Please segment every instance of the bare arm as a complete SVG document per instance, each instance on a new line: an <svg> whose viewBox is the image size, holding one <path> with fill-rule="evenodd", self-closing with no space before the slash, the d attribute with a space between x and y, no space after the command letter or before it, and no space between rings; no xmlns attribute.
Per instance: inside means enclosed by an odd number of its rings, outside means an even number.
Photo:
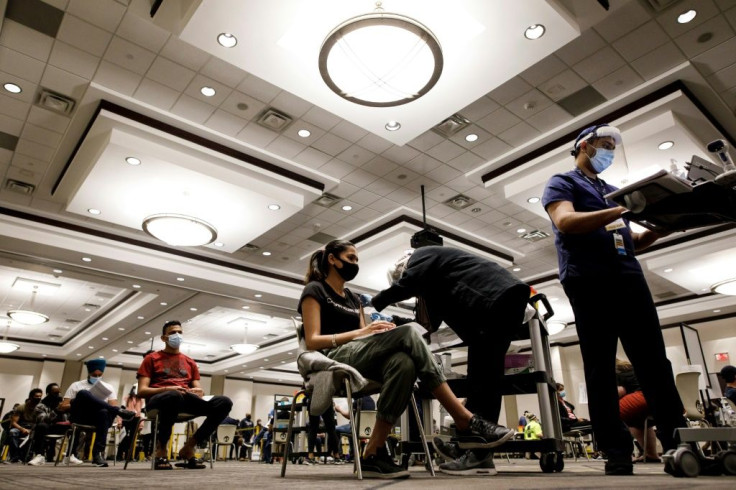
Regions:
<svg viewBox="0 0 736 490"><path fill-rule="evenodd" d="M199 380L192 380L190 384L190 389L187 390L187 392L194 394L200 397L204 396L204 392L202 388Z"/></svg>
<svg viewBox="0 0 736 490"><path fill-rule="evenodd" d="M335 404L334 407L337 412L344 417L349 419L349 413L347 410L343 409L341 405Z"/></svg>
<svg viewBox="0 0 736 490"><path fill-rule="evenodd" d="M178 386L171 386L151 388L150 386L150 378L141 376L138 380L138 395L144 398L148 398L154 395L168 391L175 391L186 392L186 389Z"/></svg>
<svg viewBox="0 0 736 490"><path fill-rule="evenodd" d="M62 402L58 405L57 410L57 411L62 412L66 412L70 410L70 406L71 400L70 398L63 398Z"/></svg>
<svg viewBox="0 0 736 490"><path fill-rule="evenodd" d="M547 211L552 221L560 232L568 234L577 234L588 233L605 226L619 218L627 209L620 206L603 210L586 212L576 212L571 201L557 201L547 205Z"/></svg>

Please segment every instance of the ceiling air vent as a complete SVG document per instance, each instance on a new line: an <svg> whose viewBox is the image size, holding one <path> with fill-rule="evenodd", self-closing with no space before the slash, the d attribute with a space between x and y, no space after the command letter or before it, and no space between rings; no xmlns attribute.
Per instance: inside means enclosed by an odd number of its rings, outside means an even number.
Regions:
<svg viewBox="0 0 736 490"><path fill-rule="evenodd" d="M267 108L256 121L259 125L276 132L281 132L290 125L293 120L291 117L284 113L272 108Z"/></svg>
<svg viewBox="0 0 736 490"><path fill-rule="evenodd" d="M331 241L336 239L336 237L330 235L322 232L318 232L313 235L307 238L308 240L316 242L316 243L325 244L329 243Z"/></svg>
<svg viewBox="0 0 736 490"><path fill-rule="evenodd" d="M655 12L660 12L670 6L679 1L680 0L647 0L647 2L650 6Z"/></svg>
<svg viewBox="0 0 736 490"><path fill-rule="evenodd" d="M38 106L67 116L71 114L76 104L75 100L71 98L41 87L36 105Z"/></svg>
<svg viewBox="0 0 736 490"><path fill-rule="evenodd" d="M318 205L327 208L331 207L342 200L342 198L329 193L323 193L320 197L313 202Z"/></svg>
<svg viewBox="0 0 736 490"><path fill-rule="evenodd" d="M251 252L256 251L260 249L260 247L254 244L250 243L247 244L240 248L240 251L247 252Z"/></svg>
<svg viewBox="0 0 736 490"><path fill-rule="evenodd" d="M469 120L460 114L454 114L432 128L432 130L448 138L457 133L472 123Z"/></svg>
<svg viewBox="0 0 736 490"><path fill-rule="evenodd" d="M547 232L539 230L534 230L519 236L520 238L532 242L536 242L544 239L550 236Z"/></svg>
<svg viewBox="0 0 736 490"><path fill-rule="evenodd" d="M98 309L102 306L95 304L90 303L86 303L82 305L83 308L90 309Z"/></svg>
<svg viewBox="0 0 736 490"><path fill-rule="evenodd" d="M468 207L472 205L477 202L475 200L467 196L459 194L443 202L448 206L456 210L461 210Z"/></svg>
<svg viewBox="0 0 736 490"><path fill-rule="evenodd" d="M5 189L22 194L29 195L33 193L35 189L35 186L29 183L24 182L11 179L6 179Z"/></svg>

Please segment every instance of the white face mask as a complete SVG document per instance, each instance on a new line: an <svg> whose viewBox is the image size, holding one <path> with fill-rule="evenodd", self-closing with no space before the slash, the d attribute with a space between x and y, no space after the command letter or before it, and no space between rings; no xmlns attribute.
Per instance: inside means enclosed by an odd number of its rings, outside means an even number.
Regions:
<svg viewBox="0 0 736 490"><path fill-rule="evenodd" d="M90 376L89 378L88 376L88 381L92 384L94 384L102 378L100 377L94 377Z"/></svg>
<svg viewBox="0 0 736 490"><path fill-rule="evenodd" d="M183 341L183 336L179 333L175 333L177 334L172 334L168 336L168 340L167 342L170 347L174 349L178 349Z"/></svg>

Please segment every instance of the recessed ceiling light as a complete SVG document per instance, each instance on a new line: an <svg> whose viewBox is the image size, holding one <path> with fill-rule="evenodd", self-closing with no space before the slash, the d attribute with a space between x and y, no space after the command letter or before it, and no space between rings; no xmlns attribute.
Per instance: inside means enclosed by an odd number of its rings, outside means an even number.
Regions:
<svg viewBox="0 0 736 490"><path fill-rule="evenodd" d="M102 337L101 340L105 341L110 340L106 337Z"/></svg>
<svg viewBox="0 0 736 490"><path fill-rule="evenodd" d="M695 10L691 9L681 14L677 17L677 22L681 24L685 24L690 22L696 17L697 13Z"/></svg>
<svg viewBox="0 0 736 490"><path fill-rule="evenodd" d="M254 297L259 298L263 297L262 296L262 294L255 294Z"/></svg>
<svg viewBox="0 0 736 490"><path fill-rule="evenodd" d="M538 197L531 197L527 199L527 202L530 203L534 204L539 202L540 200L540 198Z"/></svg>
<svg viewBox="0 0 736 490"><path fill-rule="evenodd" d="M138 284L134 284L133 283L132 288L136 289L140 289L142 287Z"/></svg>
<svg viewBox="0 0 736 490"><path fill-rule="evenodd" d="M465 136L465 140L468 142L474 142L478 140L478 135L474 133L472 133Z"/></svg>
<svg viewBox="0 0 736 490"><path fill-rule="evenodd" d="M237 38L233 35L229 33L222 33L217 36L217 40L219 44L226 48L230 48L234 47L237 43Z"/></svg>
<svg viewBox="0 0 736 490"><path fill-rule="evenodd" d="M141 160L135 157L128 157L124 160L129 164L135 166L137 166L141 164Z"/></svg>
<svg viewBox="0 0 736 490"><path fill-rule="evenodd" d="M395 121L390 121L385 125L385 129L389 131L396 131L401 128L401 124L399 122Z"/></svg>
<svg viewBox="0 0 736 490"><path fill-rule="evenodd" d="M149 335L152 333L149 331L145 331L144 334Z"/></svg>
<svg viewBox="0 0 736 490"><path fill-rule="evenodd" d="M138 320L142 320L146 317L142 316L138 316L137 318Z"/></svg>
<svg viewBox="0 0 736 490"><path fill-rule="evenodd" d="M128 344L132 344L135 342L128 340L127 342Z"/></svg>
<svg viewBox="0 0 736 490"><path fill-rule="evenodd" d="M520 233L525 233L526 231L526 229L524 228L518 228L516 231L516 232L522 234Z"/></svg>
<svg viewBox="0 0 736 490"><path fill-rule="evenodd" d="M87 257L82 257L82 259L81 260L85 262L91 262L92 260L91 258Z"/></svg>
<svg viewBox="0 0 736 490"><path fill-rule="evenodd" d="M195 312L199 310L195 307L190 307L190 311L191 311Z"/></svg>
<svg viewBox="0 0 736 490"><path fill-rule="evenodd" d="M162 306L166 306L169 304L166 302L160 302L160 305Z"/></svg>
<svg viewBox="0 0 736 490"><path fill-rule="evenodd" d="M277 210L281 209L281 206L277 204L269 204L268 207L268 209L273 210Z"/></svg>
<svg viewBox="0 0 736 490"><path fill-rule="evenodd" d="M118 327L119 332L120 331L124 331L126 329L123 327Z"/></svg>
<svg viewBox="0 0 736 490"><path fill-rule="evenodd" d="M52 271L56 274L60 274L64 272L60 269L55 269Z"/></svg>
<svg viewBox="0 0 736 490"><path fill-rule="evenodd" d="M100 209L90 208L87 210L89 214L94 215L100 215L101 213Z"/></svg>
<svg viewBox="0 0 736 490"><path fill-rule="evenodd" d="M16 94L20 93L22 91L21 87L16 84L12 83L5 83L3 86L5 90L11 93Z"/></svg>
<svg viewBox="0 0 736 490"><path fill-rule="evenodd" d="M718 313L722 311L719 309L714 309L713 311L714 313Z"/></svg>
<svg viewBox="0 0 736 490"><path fill-rule="evenodd" d="M200 91L203 95L207 97L211 97L215 95L217 91L213 88L208 86L204 86L202 87L201 87Z"/></svg>
<svg viewBox="0 0 736 490"><path fill-rule="evenodd" d="M185 280L185 278L181 277L177 277L176 280L180 282L186 281Z"/></svg>
<svg viewBox="0 0 736 490"><path fill-rule="evenodd" d="M112 349L112 352L119 352L118 349Z"/></svg>
<svg viewBox="0 0 736 490"><path fill-rule="evenodd" d="M545 31L545 27L540 24L535 24L528 27L525 31L524 36L530 40L534 40L538 39L544 35Z"/></svg>
<svg viewBox="0 0 736 490"><path fill-rule="evenodd" d="M246 309L246 310L251 308L249 307L251 306L243 306L242 309Z"/></svg>
<svg viewBox="0 0 736 490"><path fill-rule="evenodd" d="M311 136L311 132L309 130L305 129L300 129L297 133L299 137L306 138L310 136Z"/></svg>
<svg viewBox="0 0 736 490"><path fill-rule="evenodd" d="M220 248L224 246L224 243L220 242L215 242L212 244L216 247Z"/></svg>
<svg viewBox="0 0 736 490"><path fill-rule="evenodd" d="M664 141L658 145L658 149L661 150L667 150L673 147L674 146L674 142L672 141Z"/></svg>
<svg viewBox="0 0 736 490"><path fill-rule="evenodd" d="M521 268L519 267L514 267L512 270L512 271L517 272L521 270Z"/></svg>
<svg viewBox="0 0 736 490"><path fill-rule="evenodd" d="M94 346L91 345L87 347L90 349L94 349Z"/></svg>
<svg viewBox="0 0 736 490"><path fill-rule="evenodd" d="M351 211L353 209L352 206L348 205L345 205L340 208L344 211Z"/></svg>
<svg viewBox="0 0 736 490"><path fill-rule="evenodd" d="M264 256L270 256L271 254L271 252L267 251L263 251L262 254Z"/></svg>
<svg viewBox="0 0 736 490"><path fill-rule="evenodd" d="M77 353L76 356L81 356L82 354L81 353Z"/></svg>
<svg viewBox="0 0 736 490"><path fill-rule="evenodd" d="M663 272L668 273L672 272L674 270L671 268L667 268L663 270Z"/></svg>

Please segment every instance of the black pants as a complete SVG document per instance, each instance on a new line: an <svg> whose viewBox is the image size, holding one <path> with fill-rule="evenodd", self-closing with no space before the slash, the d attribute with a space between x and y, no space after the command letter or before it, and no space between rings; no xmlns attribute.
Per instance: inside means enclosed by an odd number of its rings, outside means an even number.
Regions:
<svg viewBox="0 0 736 490"><path fill-rule="evenodd" d="M120 409L94 397L88 390L83 390L78 392L76 396L71 402L71 421L75 423L94 426L96 435L93 450L93 454L103 453L107 442L107 433Z"/></svg>
<svg viewBox="0 0 736 490"><path fill-rule="evenodd" d="M630 455L633 448L631 435L619 416L619 402L615 370L615 359L619 339L633 367L658 429L658 436L665 451L677 447L673 429L687 426L683 416L683 406L677 391L670 361L666 357L665 346L655 306L643 275L632 274L605 277L567 279L563 286L573 308L583 361L591 422L598 446L604 451Z"/></svg>
<svg viewBox="0 0 736 490"><path fill-rule="evenodd" d="M232 402L228 397L220 396L214 396L208 401L196 395L189 393L182 394L177 391L166 391L150 397L147 402L147 410L159 410L157 442L162 447L166 447L172 432L172 427L180 413L207 417L204 422L194 434L197 444L205 442L229 413L232 407Z"/></svg>
<svg viewBox="0 0 736 490"><path fill-rule="evenodd" d="M308 439L308 451L313 454L316 444L317 446L317 435L319 431L320 417L323 420L327 442L327 451L333 454L339 453L337 434L335 429L336 425L335 413L334 409L331 405L321 416L309 416Z"/></svg>

